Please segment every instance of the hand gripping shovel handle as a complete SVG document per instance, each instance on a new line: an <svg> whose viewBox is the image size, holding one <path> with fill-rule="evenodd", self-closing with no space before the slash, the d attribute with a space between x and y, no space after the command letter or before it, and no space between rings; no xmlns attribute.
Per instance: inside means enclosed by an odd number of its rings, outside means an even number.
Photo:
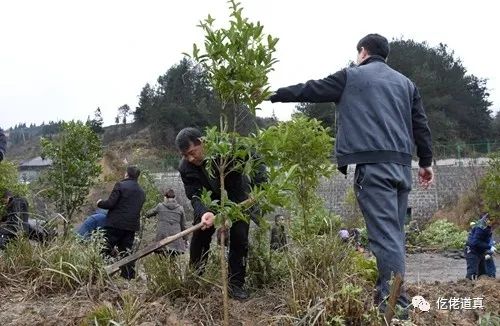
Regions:
<svg viewBox="0 0 500 326"><path fill-rule="evenodd" d="M112 264L105 267L105 270L108 275L112 275L120 269L120 267L137 260L143 257L148 255L158 249L163 247L168 244L176 240L202 228L203 223L201 222L181 232L158 241L153 243L118 261ZM240 206L251 206L256 201L252 198L249 198L238 204Z"/></svg>

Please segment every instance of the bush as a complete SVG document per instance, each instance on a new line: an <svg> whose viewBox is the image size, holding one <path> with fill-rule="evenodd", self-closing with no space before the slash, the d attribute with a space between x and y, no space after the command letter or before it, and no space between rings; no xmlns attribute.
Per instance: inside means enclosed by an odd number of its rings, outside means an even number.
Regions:
<svg viewBox="0 0 500 326"><path fill-rule="evenodd" d="M376 278L373 262L368 261L351 247L340 241L336 234L327 234L320 236L313 236L301 246L287 256L288 270L289 277L283 280L286 289L288 306L291 316L285 318L297 325L328 324L333 325L356 324L368 324L380 322L378 314L374 309L367 311L366 306L372 306L371 302L373 285ZM369 266L370 273L364 269Z"/></svg>
<svg viewBox="0 0 500 326"><path fill-rule="evenodd" d="M261 218L260 226L250 230L250 242L248 258L247 283L249 287L261 288L265 286L273 286L287 275L286 254L283 252L274 251L270 250L269 223L265 220Z"/></svg>
<svg viewBox="0 0 500 326"><path fill-rule="evenodd" d="M104 270L105 263L101 254L103 243L103 236L98 232L90 241L84 242L72 235L66 238L58 238L44 244L32 244L24 236L13 240L7 245L0 263L0 274L5 274L14 279L18 279L24 282L31 282L34 293L51 292L60 292L68 290L73 290L81 286L91 283L103 284L107 275Z"/></svg>
<svg viewBox="0 0 500 326"><path fill-rule="evenodd" d="M481 193L484 201L485 207L493 218L500 218L500 152L497 152L491 155L487 171L485 175L481 181Z"/></svg>
<svg viewBox="0 0 500 326"><path fill-rule="evenodd" d="M140 313L143 304L140 302L139 298L129 293L121 294L120 300L113 305L111 302L106 302L96 307L86 316L84 325L94 325L98 326L103 325L136 325L141 315Z"/></svg>
<svg viewBox="0 0 500 326"><path fill-rule="evenodd" d="M176 298L183 294L183 289L185 281L185 276L182 270L181 264L178 259L175 258L165 257L161 255L154 254L147 257L144 261L144 266L147 277L147 287L150 292L156 295L166 295L171 298Z"/></svg>
<svg viewBox="0 0 500 326"><path fill-rule="evenodd" d="M468 233L467 231L460 230L459 227L452 223L444 220L436 220L427 226L421 233L416 236L416 245L423 246L429 246L444 250L447 249L459 249L463 248L467 239Z"/></svg>

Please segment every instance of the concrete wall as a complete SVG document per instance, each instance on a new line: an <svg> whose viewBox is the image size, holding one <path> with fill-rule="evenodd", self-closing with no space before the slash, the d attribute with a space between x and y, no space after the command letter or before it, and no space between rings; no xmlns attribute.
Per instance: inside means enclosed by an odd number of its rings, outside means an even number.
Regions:
<svg viewBox="0 0 500 326"><path fill-rule="evenodd" d="M463 194L468 190L473 188L485 171L487 161L481 160L449 160L435 162L436 181L434 185L426 190L421 189L417 183L418 166L412 167L413 181L413 189L410 195L409 204L412 208L412 216L415 218L430 218L436 210L445 206L453 203ZM320 194L325 200L326 207L333 213L346 217L356 214L352 198L349 201L349 192L351 192L353 181L354 169L350 167L347 177L338 174L331 178L322 181L319 191ZM185 195L182 182L177 172L170 172L168 173L159 173L153 174L160 189L173 188L177 194L178 200L184 207L188 213L188 217L192 213L192 209Z"/></svg>

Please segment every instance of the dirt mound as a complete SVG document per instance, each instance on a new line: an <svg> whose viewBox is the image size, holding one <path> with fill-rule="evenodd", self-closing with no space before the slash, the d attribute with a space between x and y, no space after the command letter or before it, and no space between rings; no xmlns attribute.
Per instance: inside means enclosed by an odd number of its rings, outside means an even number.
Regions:
<svg viewBox="0 0 500 326"><path fill-rule="evenodd" d="M474 282L464 279L454 282L441 283L437 282L430 284L425 283L420 285L412 284L408 286L408 293L411 297L419 295L429 302L431 307L428 312L417 312L418 308L414 311L412 320L418 325L477 325L480 316L488 312L492 316L500 316L500 280L485 278ZM465 303L468 299L472 300L475 298L482 298L483 309L464 309ZM459 299L460 304L456 306L457 310L450 310L451 300ZM441 308L445 307L449 309L439 309L439 303L446 302ZM478 304L481 300L475 300Z"/></svg>

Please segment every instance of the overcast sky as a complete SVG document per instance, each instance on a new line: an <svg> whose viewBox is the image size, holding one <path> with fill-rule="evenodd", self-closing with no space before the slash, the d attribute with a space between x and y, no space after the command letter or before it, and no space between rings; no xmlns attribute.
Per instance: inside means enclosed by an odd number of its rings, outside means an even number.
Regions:
<svg viewBox="0 0 500 326"><path fill-rule="evenodd" d="M0 127L7 128L21 122L40 124L52 120L86 119L98 106L102 110L106 125L113 123L119 106L126 104L135 109L141 89L147 83L155 84L158 76L182 58L182 52L189 52L194 41L200 44L203 38L202 30L195 25L210 13L220 25L225 25L229 12L225 0L137 1L106 1L0 0ZM279 37L277 57L279 61L270 77L272 87L276 88L323 77L345 66L348 61L356 58L355 45L360 38L369 33L379 33L390 39L402 37L427 42L433 47L441 42L447 44L463 62L469 73L487 79L494 111L500 110L500 76L498 30L498 5L493 1L382 1L343 1L321 0L296 1L274 0L243 0L244 15L255 21L260 19L266 33ZM273 108L280 119L288 119L294 105L266 103L260 115L271 115Z"/></svg>

